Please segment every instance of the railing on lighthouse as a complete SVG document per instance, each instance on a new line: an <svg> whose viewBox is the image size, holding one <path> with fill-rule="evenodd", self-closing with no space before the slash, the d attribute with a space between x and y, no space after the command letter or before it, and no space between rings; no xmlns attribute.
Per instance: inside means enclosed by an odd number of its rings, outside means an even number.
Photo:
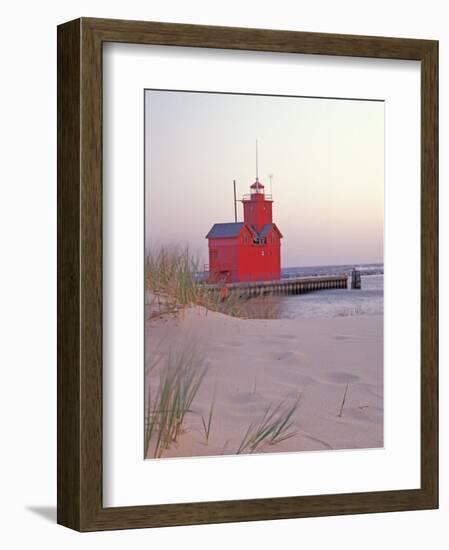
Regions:
<svg viewBox="0 0 449 550"><path fill-rule="evenodd" d="M244 202L254 200L253 196L254 194L252 193L250 194L244 194L242 197L242 202ZM268 201L272 201L272 195L270 194L263 194L263 196L264 200Z"/></svg>

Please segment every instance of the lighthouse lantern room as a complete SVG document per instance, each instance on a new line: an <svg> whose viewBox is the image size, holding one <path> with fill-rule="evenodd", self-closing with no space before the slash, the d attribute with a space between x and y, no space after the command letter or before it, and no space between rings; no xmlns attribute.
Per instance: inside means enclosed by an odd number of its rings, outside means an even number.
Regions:
<svg viewBox="0 0 449 550"><path fill-rule="evenodd" d="M255 181L250 187L250 193L242 197L244 222L224 223L215 223L207 235L209 250L209 262L210 282L219 283L278 280L281 276L281 266L280 251L282 234L272 220L272 195L266 195L264 186L257 176Z"/></svg>

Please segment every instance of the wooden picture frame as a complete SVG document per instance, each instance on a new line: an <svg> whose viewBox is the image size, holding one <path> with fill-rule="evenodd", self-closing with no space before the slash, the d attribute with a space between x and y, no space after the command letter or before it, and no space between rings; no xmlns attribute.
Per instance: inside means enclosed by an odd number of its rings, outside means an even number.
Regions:
<svg viewBox="0 0 449 550"><path fill-rule="evenodd" d="M438 42L429 40L372 37L256 29L216 27L150 22L82 18L58 26L58 385L58 523L80 531L152 527L242 521L428 509L438 507L438 135ZM417 489L226 501L105 508L102 502L102 46L104 42L117 42L327 55L412 60L421 61L421 488Z"/></svg>

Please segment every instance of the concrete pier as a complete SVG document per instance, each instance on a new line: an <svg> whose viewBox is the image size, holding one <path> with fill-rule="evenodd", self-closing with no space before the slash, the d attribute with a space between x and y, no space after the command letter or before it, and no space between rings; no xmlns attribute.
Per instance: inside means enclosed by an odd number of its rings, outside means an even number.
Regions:
<svg viewBox="0 0 449 550"><path fill-rule="evenodd" d="M331 289L348 289L348 276L327 276L325 277L295 278L284 279L269 281L245 282L218 284L206 284L207 288L212 291L222 291L226 289L227 293L236 293L241 297L247 297L247 298L266 295L301 294L320 290Z"/></svg>

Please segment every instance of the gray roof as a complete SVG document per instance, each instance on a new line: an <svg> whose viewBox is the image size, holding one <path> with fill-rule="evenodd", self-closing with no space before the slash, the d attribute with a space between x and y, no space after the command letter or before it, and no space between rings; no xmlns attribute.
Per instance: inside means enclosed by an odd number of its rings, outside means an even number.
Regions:
<svg viewBox="0 0 449 550"><path fill-rule="evenodd" d="M236 222L234 223L220 223L214 224L206 236L206 238L233 238L237 237L240 233L242 228L245 226L252 232L254 238L265 238L268 234L272 227L277 227L273 224L265 224L261 231L259 235L255 228L252 224L247 224L244 222Z"/></svg>
<svg viewBox="0 0 449 550"><path fill-rule="evenodd" d="M213 225L213 226L206 236L206 238L222 238L237 237L245 224L244 222L239 222L235 223L218 223Z"/></svg>
<svg viewBox="0 0 449 550"><path fill-rule="evenodd" d="M248 224L249 229L252 231L253 235L253 237L258 237L258 234L256 229L254 225L252 224Z"/></svg>
<svg viewBox="0 0 449 550"><path fill-rule="evenodd" d="M265 238L273 227L279 234L281 238L282 236L282 234L274 223L270 223L272 224L265 224L262 229L259 235L261 239L262 238Z"/></svg>
<svg viewBox="0 0 449 550"><path fill-rule="evenodd" d="M267 236L273 225L274 224L265 224L262 229L260 233L260 237L263 238L264 238Z"/></svg>

